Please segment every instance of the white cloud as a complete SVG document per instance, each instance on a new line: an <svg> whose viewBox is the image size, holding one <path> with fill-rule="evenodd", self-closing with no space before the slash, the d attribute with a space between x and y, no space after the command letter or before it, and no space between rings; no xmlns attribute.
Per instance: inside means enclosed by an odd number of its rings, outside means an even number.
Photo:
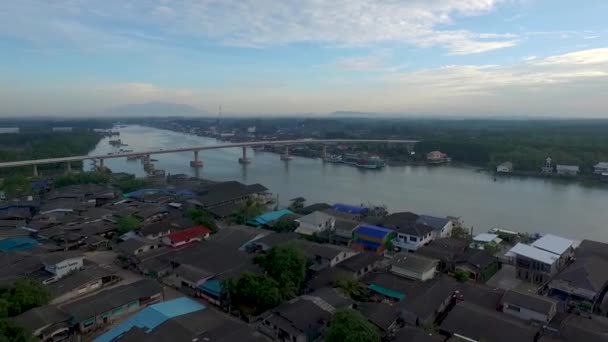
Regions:
<svg viewBox="0 0 608 342"><path fill-rule="evenodd" d="M542 65L580 65L603 64L608 63L608 48L598 48L596 49L592 49L563 54L561 55L551 56L537 62L537 64Z"/></svg>
<svg viewBox="0 0 608 342"><path fill-rule="evenodd" d="M524 61L532 61L537 59L537 57L533 55L529 56L528 56L522 59Z"/></svg>
<svg viewBox="0 0 608 342"><path fill-rule="evenodd" d="M90 39L93 32L113 37L123 44L125 39L129 40L137 38L118 28L127 26L131 27L150 28L160 36L195 37L215 39L225 44L244 46L263 46L307 42L314 42L337 45L365 45L387 42L410 44L424 47L439 46L445 48L452 54L470 54L505 48L517 44L517 38L511 34L500 34L449 29L439 29L439 25L454 26L455 17L482 15L493 11L501 0L334 0L330 1L310 0L243 0L157 1L89 0L62 0L50 2L45 0L8 1L0 13L0 33L8 34L39 43L46 41L42 37L69 43L81 43ZM58 21L81 28L71 31L54 26Z"/></svg>

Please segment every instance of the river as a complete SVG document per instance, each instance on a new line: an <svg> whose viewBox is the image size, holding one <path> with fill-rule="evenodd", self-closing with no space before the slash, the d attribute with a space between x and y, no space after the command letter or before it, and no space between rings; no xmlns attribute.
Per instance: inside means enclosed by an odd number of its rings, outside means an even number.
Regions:
<svg viewBox="0 0 608 342"><path fill-rule="evenodd" d="M447 166L392 166L379 170L363 170L347 165L324 163L318 159L294 157L290 162L281 161L279 155L273 153L248 151L248 155L252 161L250 165L240 165L237 160L242 154L241 148L201 151L204 167L196 171L188 165L193 156L193 152L155 155L156 167L172 174L183 173L211 180L236 180L246 183L261 183L277 194L281 205L287 205L289 199L301 196L307 199L307 203L322 202L332 203L341 202L354 204L369 203L386 205L390 211L410 211L420 214L460 216L466 225L473 226L475 232L484 232L491 228L497 227L524 232L552 233L579 240L585 238L608 241L608 187L583 185L575 182L536 178L500 177L495 182L493 176L467 167ZM141 126L129 126L119 129L121 140L130 146L123 148L138 151L219 144L215 139ZM141 176L145 175L140 161L128 161L124 159L110 159L105 161L106 165L115 172L126 172ZM109 138L104 138L90 154L97 155L115 151L108 143Z"/></svg>

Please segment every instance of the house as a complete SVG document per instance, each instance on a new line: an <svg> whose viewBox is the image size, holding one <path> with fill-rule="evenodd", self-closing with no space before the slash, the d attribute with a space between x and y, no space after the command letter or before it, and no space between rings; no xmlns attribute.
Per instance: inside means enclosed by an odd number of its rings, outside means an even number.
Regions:
<svg viewBox="0 0 608 342"><path fill-rule="evenodd" d="M410 253L399 253L394 255L390 262L390 272L403 277L421 281L426 281L434 278L438 262L437 260L428 258L423 256Z"/></svg>
<svg viewBox="0 0 608 342"><path fill-rule="evenodd" d="M162 300L161 295L162 290L160 285L156 281L146 279L129 284L113 288L76 301L65 304L58 308L69 315L77 330L81 333L85 333L109 324L126 314L134 312Z"/></svg>
<svg viewBox="0 0 608 342"><path fill-rule="evenodd" d="M44 270L52 274L54 276L44 281L50 283L64 277L73 272L80 270L84 267L84 256L78 252L74 253L70 252L59 252L55 253L47 254L43 256Z"/></svg>
<svg viewBox="0 0 608 342"><path fill-rule="evenodd" d="M439 327L441 331L450 335L456 340L476 341L509 342L535 342L539 330L508 315L490 310L488 310L466 302L459 302L452 310L443 321Z"/></svg>
<svg viewBox="0 0 608 342"><path fill-rule="evenodd" d="M428 163L436 164L443 163L450 161L449 160L448 155L439 151L432 151L428 153L427 152L426 159Z"/></svg>
<svg viewBox="0 0 608 342"><path fill-rule="evenodd" d="M439 316L443 314L453 301L455 291L458 289L458 283L452 278L445 276L437 276L436 278L425 282L413 282L412 287L406 291L406 295L404 299L395 304L401 311L401 317L404 322L413 326L428 326L433 324Z"/></svg>
<svg viewBox="0 0 608 342"><path fill-rule="evenodd" d="M68 337L70 332L69 330L70 326L70 316L53 305L47 305L31 309L14 318L13 321L19 326L24 328L36 338L42 341L59 341Z"/></svg>
<svg viewBox="0 0 608 342"><path fill-rule="evenodd" d="M497 247L503 240L496 234L485 233L481 233L473 237L472 241L469 246L470 248L484 250L486 246Z"/></svg>
<svg viewBox="0 0 608 342"><path fill-rule="evenodd" d="M337 203L332 206L332 209L338 212L359 216L359 218L361 218L367 215L369 211L369 208L361 206L357 206L346 204L341 203Z"/></svg>
<svg viewBox="0 0 608 342"><path fill-rule="evenodd" d="M573 165L565 165L557 164L556 167L556 172L558 175L567 176L576 176L580 174L580 170L579 166Z"/></svg>
<svg viewBox="0 0 608 342"><path fill-rule="evenodd" d="M526 321L531 321L546 324L552 320L557 311L557 301L544 296L519 292L511 290L505 293L501 301L501 306L502 312Z"/></svg>
<svg viewBox="0 0 608 342"><path fill-rule="evenodd" d="M419 248L429 243L433 240L434 233L434 229L426 224L416 223L406 223L402 225L394 227L396 233L396 237L392 241L394 247L410 251L415 251Z"/></svg>
<svg viewBox="0 0 608 342"><path fill-rule="evenodd" d="M334 286L337 280L348 279L357 280L382 267L383 256L377 254L372 252L362 252L341 262L332 268L327 268L315 273L307 283L307 287L314 290L328 286Z"/></svg>
<svg viewBox="0 0 608 342"><path fill-rule="evenodd" d="M163 220L144 225L143 227L139 229L138 234L142 236L147 239L153 240L160 239L170 234L173 228L170 223L165 218Z"/></svg>
<svg viewBox="0 0 608 342"><path fill-rule="evenodd" d="M116 245L116 247L120 253L128 257L137 256L144 253L161 247L161 243L156 240L151 240L143 238L136 236L131 238Z"/></svg>
<svg viewBox="0 0 608 342"><path fill-rule="evenodd" d="M357 309L361 314L364 317L377 328L379 335L383 337L393 335L397 328L397 322L400 317L400 310L396 307L386 303L368 302L363 302L357 306Z"/></svg>
<svg viewBox="0 0 608 342"><path fill-rule="evenodd" d="M321 244L306 240L295 240L290 243L300 250L309 260L311 262L310 269L316 271L329 267L334 267L340 263L358 254L358 252L348 248L339 246L325 244Z"/></svg>
<svg viewBox="0 0 608 342"><path fill-rule="evenodd" d="M568 306L582 311L593 312L605 293L608 286L608 260L595 256L590 256L577 259L549 282L549 296L558 299L563 302Z"/></svg>
<svg viewBox="0 0 608 342"><path fill-rule="evenodd" d="M328 242L334 244L339 245L343 245L347 246L351 242L353 235L354 230L360 225L360 222L345 219L337 218L335 221L333 231L325 231L317 237L326 238Z"/></svg>
<svg viewBox="0 0 608 342"><path fill-rule="evenodd" d="M262 227L271 225L275 221L286 215L294 215L294 213L287 209L280 210L267 212L254 218L247 221L247 225L254 227Z"/></svg>
<svg viewBox="0 0 608 342"><path fill-rule="evenodd" d="M598 164L594 165L594 174L597 175L607 175L608 173L608 162L599 162Z"/></svg>
<svg viewBox="0 0 608 342"><path fill-rule="evenodd" d="M272 233L264 236L258 239L253 240L248 246L248 252L255 252L260 251L264 252L269 250L275 247L300 238L298 234L294 232L280 232L278 233Z"/></svg>
<svg viewBox="0 0 608 342"><path fill-rule="evenodd" d="M503 162L496 167L496 172L499 173L509 173L513 172L513 163L511 162Z"/></svg>
<svg viewBox="0 0 608 342"><path fill-rule="evenodd" d="M534 247L554 254L559 256L557 266L559 268L561 268L567 264L573 256L575 243L571 240L551 234L545 234L539 239L530 244Z"/></svg>
<svg viewBox="0 0 608 342"><path fill-rule="evenodd" d="M83 267L77 270L74 270L61 278L57 278L51 273L44 274L41 271L36 273L37 279L42 280L51 298L50 304L59 304L79 297L84 296L115 284L122 280L117 269L111 265L100 265L86 260Z"/></svg>
<svg viewBox="0 0 608 342"><path fill-rule="evenodd" d="M429 226L434 229L434 235L433 239L443 238L447 238L451 236L451 233L453 229L453 222L447 218L427 215L420 215L416 221L416 222L422 224Z"/></svg>
<svg viewBox="0 0 608 342"><path fill-rule="evenodd" d="M201 209L209 209L218 206L229 204L234 204L243 202L249 199L258 200L265 203L268 201L269 197L268 189L260 184L256 184L246 185L236 181L227 181L213 184L206 186L200 190L200 196L195 200L188 201Z"/></svg>
<svg viewBox="0 0 608 342"><path fill-rule="evenodd" d="M491 278L500 268L500 264L497 258L493 255L484 250L473 249L469 249L454 262L454 270L457 271L463 272L469 275L469 279L477 281L484 282Z"/></svg>
<svg viewBox="0 0 608 342"><path fill-rule="evenodd" d="M350 247L356 250L364 251L383 252L389 242L393 239L394 231L391 229L370 225L363 224L354 229L352 241Z"/></svg>
<svg viewBox="0 0 608 342"><path fill-rule="evenodd" d="M560 269L558 266L559 262L559 255L521 243L518 243L508 252L515 256L515 265L517 278L539 284L543 284L557 274Z"/></svg>
<svg viewBox="0 0 608 342"><path fill-rule="evenodd" d="M200 241L208 238L211 231L207 228L201 225L174 232L162 238L162 242L166 245L174 248L182 246L195 241Z"/></svg>
<svg viewBox="0 0 608 342"><path fill-rule="evenodd" d="M323 211L327 209L330 209L332 206L326 203L316 203L309 205L302 208L297 211L299 215L300 214L303 215L307 215L316 211Z"/></svg>
<svg viewBox="0 0 608 342"><path fill-rule="evenodd" d="M395 335L394 341L399 342L444 342L446 337L438 333L432 332L428 332L421 328L406 326L399 329Z"/></svg>
<svg viewBox="0 0 608 342"><path fill-rule="evenodd" d="M588 342L604 342L608 340L608 319L595 315L583 315L558 313L549 325L544 330L538 342L578 342L583 341Z"/></svg>
<svg viewBox="0 0 608 342"><path fill-rule="evenodd" d="M416 252L417 254L431 258L439 261L437 268L439 272L448 272L454 270L454 262L460 258L464 254L470 242L464 239L448 238L440 238L442 239L437 239L425 246L420 247Z"/></svg>
<svg viewBox="0 0 608 342"><path fill-rule="evenodd" d="M311 236L327 231L334 231L336 219L333 217L323 212L319 211L315 211L315 212L299 218L294 221L298 223L298 226L295 231L296 232L303 235Z"/></svg>

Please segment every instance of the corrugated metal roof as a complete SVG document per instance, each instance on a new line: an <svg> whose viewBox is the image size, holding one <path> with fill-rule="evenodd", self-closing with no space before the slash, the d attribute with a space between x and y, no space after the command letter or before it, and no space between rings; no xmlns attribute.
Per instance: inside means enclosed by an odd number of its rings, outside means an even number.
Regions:
<svg viewBox="0 0 608 342"><path fill-rule="evenodd" d="M332 206L334 210L345 213L356 214L365 214L367 213L369 209L364 207L349 205L347 204L337 203Z"/></svg>
<svg viewBox="0 0 608 342"><path fill-rule="evenodd" d="M258 216L255 218L249 221L248 224L258 225L262 225L278 219L282 217L282 216L294 214L293 212L287 209L283 209L281 210L268 212Z"/></svg>
<svg viewBox="0 0 608 342"><path fill-rule="evenodd" d="M393 230L381 227L370 225L364 225L357 227L354 231L356 234L368 236L376 238L382 239L386 237L386 235L390 234Z"/></svg>
<svg viewBox="0 0 608 342"><path fill-rule="evenodd" d="M545 235L533 243L532 242L532 246L555 254L562 255L566 251L574 245L574 241L565 238L550 234Z"/></svg>
<svg viewBox="0 0 608 342"><path fill-rule="evenodd" d="M494 234L486 233L482 233L477 235L473 238L474 241L485 242L491 242L498 238L498 235Z"/></svg>
<svg viewBox="0 0 608 342"><path fill-rule="evenodd" d="M517 255L519 255L548 264L552 264L558 259L557 255L525 244L519 243L513 247L510 251L511 252Z"/></svg>
<svg viewBox="0 0 608 342"><path fill-rule="evenodd" d="M388 297L391 297L400 300L404 299L406 296L405 294L400 292L389 289L375 284L368 285L368 289L372 290Z"/></svg>
<svg viewBox="0 0 608 342"><path fill-rule="evenodd" d="M0 251L9 252L14 251L18 251L30 249L38 245L37 241L31 238L27 237L16 237L12 238L5 239L0 241Z"/></svg>
<svg viewBox="0 0 608 342"><path fill-rule="evenodd" d="M168 320L182 315L202 310L207 307L186 297L181 297L176 299L152 305L146 308L113 329L95 339L94 342L109 342L128 331L134 327L138 327L148 332Z"/></svg>

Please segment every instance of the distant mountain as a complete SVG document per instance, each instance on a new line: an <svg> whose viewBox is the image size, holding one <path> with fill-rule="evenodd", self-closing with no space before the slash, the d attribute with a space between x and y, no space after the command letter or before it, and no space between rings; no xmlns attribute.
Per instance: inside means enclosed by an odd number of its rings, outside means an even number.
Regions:
<svg viewBox="0 0 608 342"><path fill-rule="evenodd" d="M330 116L339 117L371 117L377 115L377 113L366 112L350 111L336 111L329 114Z"/></svg>
<svg viewBox="0 0 608 342"><path fill-rule="evenodd" d="M145 117L152 116L207 116L206 112L192 106L184 104L161 102L147 102L149 103L133 104L129 104L108 109L105 113L106 114L114 116L141 116Z"/></svg>

